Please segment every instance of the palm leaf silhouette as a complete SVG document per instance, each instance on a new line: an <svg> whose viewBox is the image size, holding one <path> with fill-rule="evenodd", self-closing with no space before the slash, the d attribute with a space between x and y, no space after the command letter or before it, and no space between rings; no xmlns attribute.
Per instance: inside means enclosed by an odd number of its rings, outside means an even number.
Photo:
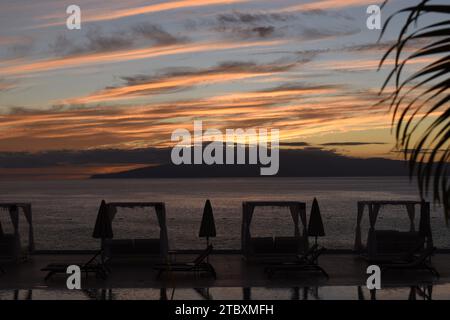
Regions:
<svg viewBox="0 0 450 320"><path fill-rule="evenodd" d="M379 65L379 70L390 58L393 66L382 86L381 92L388 95L379 103L388 103L392 114L392 123L397 143L397 148L403 151L404 157L408 160L410 176L417 176L421 199L431 192L435 201L443 205L446 221L450 218L450 183L448 178L449 174L450 150L450 96L449 92L450 78L450 5L430 4L430 0L422 0L415 6L407 7L396 12L387 19L380 34L380 40L395 17L406 14L406 18L395 43L384 54ZM419 18L426 14L434 14L439 20L418 28ZM414 70L411 74L407 74L408 64L416 62L424 65L418 70ZM392 84L393 92L386 93L386 89ZM383 3L384 8L388 0Z"/></svg>

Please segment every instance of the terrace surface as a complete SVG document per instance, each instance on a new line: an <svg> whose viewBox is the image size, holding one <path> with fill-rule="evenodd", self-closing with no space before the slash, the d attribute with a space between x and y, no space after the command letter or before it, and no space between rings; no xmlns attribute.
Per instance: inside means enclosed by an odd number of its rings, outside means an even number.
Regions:
<svg viewBox="0 0 450 320"><path fill-rule="evenodd" d="M245 261L239 253L222 253L211 255L209 262L215 267L217 274L216 281L206 275L190 273L171 273L157 280L157 272L152 269L152 265L148 263L116 263L110 265L111 272L106 280L97 279L93 274L82 278L82 287L102 289L115 288L170 288L174 287L187 288L210 287L274 287L315 286L365 285L367 277L366 272L367 262L357 255L344 253L330 253L322 255L320 259L320 264L328 273L331 278L327 279L316 272L295 272L289 271L277 273L274 277L270 278L264 273L264 265ZM78 264L88 261L93 254L45 254L33 254L28 261L18 264L1 264L6 273L0 276L0 289L66 288L66 274L56 275L49 280L44 280L46 273L40 270L50 263L65 263ZM441 273L441 278L436 278L426 271L387 271L382 274L382 286L411 285L427 283L441 284L450 282L450 253L437 253L432 259L434 267ZM173 257L178 262L189 262L196 258L195 254L181 253Z"/></svg>

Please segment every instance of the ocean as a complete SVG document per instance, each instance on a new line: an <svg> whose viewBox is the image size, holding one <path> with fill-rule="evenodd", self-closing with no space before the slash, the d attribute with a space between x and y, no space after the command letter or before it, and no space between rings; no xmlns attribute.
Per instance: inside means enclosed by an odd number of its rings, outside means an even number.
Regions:
<svg viewBox="0 0 450 320"><path fill-rule="evenodd" d="M99 205L102 199L109 201L161 201L166 203L167 223L171 249L196 249L204 247L206 240L197 238L205 200L210 198L214 211L217 235L212 241L216 249L240 249L242 202L250 200L286 200L306 202L308 215L314 196L318 199L327 236L319 239L319 243L331 249L349 249L353 247L357 208L357 200L418 200L418 193L414 180L411 184L406 177L354 177L348 178L253 178L106 180L28 181L0 181L0 202L32 202L36 247L40 250L96 249L99 245L99 241L91 237ZM138 209L120 209L113 224L115 238L152 238L158 236L158 224L153 211ZM259 208L255 211L251 233L256 236L288 236L293 234L292 220L287 208ZM409 223L405 208L385 207L381 211L376 225L381 229L409 230ZM435 245L439 248L450 248L450 233L445 224L442 208L432 206L431 222ZM6 233L13 229L5 211L0 211L0 220ZM26 221L21 217L22 241L26 241ZM363 223L363 239L367 235L368 223L367 214ZM416 214L416 226L420 217Z"/></svg>

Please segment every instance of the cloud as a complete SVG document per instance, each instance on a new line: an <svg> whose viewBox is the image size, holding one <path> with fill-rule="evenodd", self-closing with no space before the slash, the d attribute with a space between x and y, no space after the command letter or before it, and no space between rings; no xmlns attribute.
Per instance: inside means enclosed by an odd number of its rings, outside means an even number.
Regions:
<svg viewBox="0 0 450 320"><path fill-rule="evenodd" d="M339 36L346 36L356 34L361 32L361 29L352 27L339 27L331 28L309 27L303 26L300 30L300 37L305 40L314 40L327 38L331 38Z"/></svg>
<svg viewBox="0 0 450 320"><path fill-rule="evenodd" d="M349 45L339 49L340 50L352 52L374 53L374 51L384 51L388 50L394 43L395 45L395 41L384 41L386 42L367 43L351 45Z"/></svg>
<svg viewBox="0 0 450 320"><path fill-rule="evenodd" d="M260 47L280 45L283 41L265 41L243 42L228 42L204 42L188 44L183 44L163 46L153 46L121 50L110 52L97 52L93 53L39 60L28 62L21 61L0 68L0 74L9 75L27 74L80 67L95 65L137 60L166 56L182 54L187 54L202 53L214 51L221 51L239 49L248 49L252 47Z"/></svg>
<svg viewBox="0 0 450 320"><path fill-rule="evenodd" d="M19 44L23 43L23 37L13 36L7 36L1 35L0 38L0 45L5 46Z"/></svg>
<svg viewBox="0 0 450 320"><path fill-rule="evenodd" d="M318 70L323 70L328 72L332 71L341 72L359 72L374 71L378 70L380 62L379 58L363 58L361 57L357 59L347 60L325 60L318 62L314 62L310 64L311 68ZM423 57L410 60L406 65L410 67L413 70L421 65L430 63L434 61L434 58L428 57ZM391 66L395 65L395 58L389 58L384 61L383 65L384 67Z"/></svg>
<svg viewBox="0 0 450 320"><path fill-rule="evenodd" d="M332 0L321 0L317 1L312 1L312 2L293 5L278 9L276 9L273 11L282 13L285 12L309 12L313 11L318 12L318 10L322 11L331 10L344 9L354 7L366 6L371 4L375 4L373 0L338 0L340 1Z"/></svg>
<svg viewBox="0 0 450 320"><path fill-rule="evenodd" d="M236 3L243 3L251 0L179 0L177 1L169 1L143 6L134 6L130 8L122 8L106 10L85 10L83 14L83 23L103 21L109 21L133 17L135 16L152 14L160 12L167 12L189 8L195 8L228 5ZM49 27L62 25L60 14L55 15L48 15L42 18L43 23L35 27Z"/></svg>
<svg viewBox="0 0 450 320"><path fill-rule="evenodd" d="M248 24L253 25L259 23L285 22L296 18L295 16L288 14L268 13L270 14L264 13L246 13L238 11L234 11L231 13L219 14L216 18L218 22L224 25L229 24Z"/></svg>
<svg viewBox="0 0 450 320"><path fill-rule="evenodd" d="M284 34L272 25L260 25L262 26L246 27L219 27L215 30L221 33L228 33L230 36L242 39L262 38L279 37L284 36Z"/></svg>
<svg viewBox="0 0 450 320"><path fill-rule="evenodd" d="M264 13L246 13L238 11L234 11L231 13L220 14L216 16L215 21L210 19L199 23L199 25L205 25L224 35L243 39L260 38L267 38L271 37L276 38L284 37L291 38L298 38L299 36L304 40L311 40L339 36L351 35L361 32L359 28L352 27L347 24L342 26L342 14L326 12L322 10L312 10L299 14L289 12L275 13L266 12ZM197 23L191 22L188 27L195 28ZM353 21L345 16L346 21ZM327 23L323 23L326 19Z"/></svg>
<svg viewBox="0 0 450 320"><path fill-rule="evenodd" d="M0 36L0 47L6 48L5 53L5 57L21 57L26 55L33 49L34 45L34 39L30 36Z"/></svg>
<svg viewBox="0 0 450 320"><path fill-rule="evenodd" d="M72 41L68 40L65 35L59 35L53 43L49 45L52 52L60 56L73 56L91 53L97 53L117 51L132 47L134 42L133 38L128 36L125 34L118 33L110 35L103 34L98 30L90 30L86 36L87 41L82 44L76 44Z"/></svg>
<svg viewBox="0 0 450 320"><path fill-rule="evenodd" d="M81 179L85 179L94 174L103 174L126 171L158 164L167 161L170 157L170 150L153 148L147 148L143 149L124 150L112 149L74 150L61 150L38 152L0 152L0 179Z"/></svg>
<svg viewBox="0 0 450 320"><path fill-rule="evenodd" d="M72 39L69 40L65 34L57 36L55 41L49 45L52 53L61 56L73 56L87 54L118 51L126 49L131 49L139 45L169 46L187 42L187 39L173 35L158 25L147 23L139 23L127 29L106 34L99 28L89 28L84 37L85 41L81 43L77 43Z"/></svg>
<svg viewBox="0 0 450 320"><path fill-rule="evenodd" d="M64 104L72 104L76 105L80 104L99 103L135 98L143 96L150 96L158 94L164 94L188 89L200 85L205 84L210 85L216 83L222 83L264 76L268 76L286 71L293 68L304 61L285 62L278 62L263 64L259 64L248 62L233 62L224 62L214 67L202 69L183 68L171 69L162 74L154 75L138 75L122 77L124 84L119 86L109 87L86 96L64 100L57 103Z"/></svg>
<svg viewBox="0 0 450 320"><path fill-rule="evenodd" d="M306 142L281 142L278 144L282 147L310 147L310 144Z"/></svg>
<svg viewBox="0 0 450 320"><path fill-rule="evenodd" d="M260 27L256 27L250 30L252 33L256 33L260 38L265 38L271 36L275 34L275 27L271 26L262 26Z"/></svg>
<svg viewBox="0 0 450 320"><path fill-rule="evenodd" d="M323 146L358 146L375 145L384 145L388 143L382 142L356 142L353 141L349 142L332 142L320 144Z"/></svg>
<svg viewBox="0 0 450 320"><path fill-rule="evenodd" d="M353 21L356 19L353 17L343 12L334 11L330 11L319 9L308 9L310 10L306 10L299 12L304 16L308 16L327 17L344 19L349 21Z"/></svg>
<svg viewBox="0 0 450 320"><path fill-rule="evenodd" d="M145 38L145 39L149 39L158 45L171 45L184 42L188 42L186 38L173 35L170 33L164 30L161 26L149 23L141 23L136 25L132 28L133 32L133 35L141 36Z"/></svg>
<svg viewBox="0 0 450 320"><path fill-rule="evenodd" d="M51 110L32 111L0 115L0 150L30 150L34 151L60 149L69 146L75 149L98 148L133 148L153 146L163 147L170 145L170 137L173 131L180 128L191 130L194 119L202 119L205 127L220 129L233 128L280 128L281 141L290 141L332 132L339 130L346 131L376 129L389 127L390 116L385 112L386 105L375 108L367 97L368 92L350 92L345 87L333 85L312 85L298 83L275 87L257 91L237 92L196 99L129 105L121 107L113 104L88 108L55 107ZM133 79L129 81L140 81Z"/></svg>
<svg viewBox="0 0 450 320"><path fill-rule="evenodd" d="M170 155L170 150L154 148L140 148L130 150L108 149L80 150L62 150L35 152L0 152L0 168L36 168L51 167L61 165L76 165L95 164L99 165L116 164L143 164L158 163L167 160L167 156Z"/></svg>
<svg viewBox="0 0 450 320"><path fill-rule="evenodd" d="M17 58L24 57L31 53L34 47L34 40L30 37L24 37L17 39L17 41L13 41L11 45L6 50L6 57L12 57ZM1 40L0 43L1 45Z"/></svg>
<svg viewBox="0 0 450 320"><path fill-rule="evenodd" d="M314 57L320 54L339 53L346 52L372 54L376 51L383 52L391 47L391 45L395 43L395 41L387 41L385 42L367 43L357 44L353 44L342 46L335 47L331 48L312 49L296 51L295 53L302 56L310 56ZM327 36L326 34L322 34L322 36ZM287 52L278 52L281 53L289 53ZM312 33L309 35L311 36L314 34Z"/></svg>
<svg viewBox="0 0 450 320"><path fill-rule="evenodd" d="M432 154L430 153L437 152L439 155L439 153L448 152L448 150L444 149L439 149L436 151L432 149L426 148L422 149L417 153L422 154ZM412 149L402 149L400 150L394 149L390 151L393 153L399 153L403 154L405 153L410 154L414 152L416 152L416 150Z"/></svg>
<svg viewBox="0 0 450 320"><path fill-rule="evenodd" d="M394 39L390 41L379 42L371 43L365 43L349 45L343 47L335 50L343 51L356 52L372 53L379 51L384 53L394 45L397 43ZM420 49L425 45L429 43L425 40L419 39L417 40L412 40L404 47L405 52L412 52Z"/></svg>
<svg viewBox="0 0 450 320"><path fill-rule="evenodd" d="M10 90L14 88L15 88L16 84L15 82L5 80L0 78L0 93L3 92Z"/></svg>
<svg viewBox="0 0 450 320"><path fill-rule="evenodd" d="M275 13L271 14L265 13L252 13L237 11L232 11L234 12L218 14L213 18L204 18L197 20L193 20L191 19L185 24L187 29L194 30L202 28L206 28L219 33L227 37L232 37L242 39L274 38L284 36L289 22L297 19L297 17L286 13L282 14Z"/></svg>

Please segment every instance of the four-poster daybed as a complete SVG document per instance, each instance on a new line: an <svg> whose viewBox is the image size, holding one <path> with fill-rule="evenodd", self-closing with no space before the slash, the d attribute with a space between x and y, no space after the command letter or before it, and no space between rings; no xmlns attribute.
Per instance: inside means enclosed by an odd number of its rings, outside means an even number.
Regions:
<svg viewBox="0 0 450 320"><path fill-rule="evenodd" d="M136 239L132 238L128 239L103 239L102 243L102 247L106 259L110 262L122 258L128 261L133 258L148 258L157 260L157 262L166 261L168 252L168 238L166 222L165 204L162 202L111 202L106 204L108 215L112 224L118 208L154 208L155 210L160 231L158 238Z"/></svg>
<svg viewBox="0 0 450 320"><path fill-rule="evenodd" d="M89 261L75 264L79 266L82 272L86 273L86 277L89 273L94 273L99 278L106 279L110 270L108 266L113 261L122 260L128 264L135 261L135 258L149 260L156 263L167 260L168 246L168 240L165 211L165 204L162 202L115 202L107 203L103 200L100 205L93 233L93 237L101 240L101 248ZM118 208L154 208L159 226L160 232L158 238L136 239L114 239L112 224L116 215ZM68 266L75 263L52 263L40 270L47 272L46 280L58 273L65 273ZM97 256L101 256L101 262L96 262Z"/></svg>
<svg viewBox="0 0 450 320"><path fill-rule="evenodd" d="M4 211L8 212L13 228L13 233L9 234L4 232L0 219L0 260L11 260L16 262L23 258L25 258L34 251L34 235L33 231L32 208L30 203L0 203L0 211ZM27 248L22 248L19 227L19 215L21 211L24 215L28 226L28 244Z"/></svg>
<svg viewBox="0 0 450 320"><path fill-rule="evenodd" d="M241 229L241 247L242 253L247 260L264 260L274 258L278 258L281 256L296 256L304 252L308 249L307 221L306 214L306 205L304 202L286 201L251 201L249 202L243 202L242 231ZM251 224L254 212L256 207L280 207L289 208L293 222L293 236L289 237L252 237L251 232ZM299 222L302 222L302 231L300 231Z"/></svg>
<svg viewBox="0 0 450 320"><path fill-rule="evenodd" d="M430 203L422 201L359 201L358 206L356 230L354 247L355 251L362 253L369 260L375 262L391 261L405 256L405 254L412 254L422 251L425 247L428 249L433 247L433 242L430 223ZM376 230L376 224L380 209L384 206L405 206L410 223L409 230L404 232L394 230ZM368 207L369 227L366 246L362 244L361 230L361 225L365 207ZM420 221L418 231L415 225L415 214L417 205L420 209Z"/></svg>

